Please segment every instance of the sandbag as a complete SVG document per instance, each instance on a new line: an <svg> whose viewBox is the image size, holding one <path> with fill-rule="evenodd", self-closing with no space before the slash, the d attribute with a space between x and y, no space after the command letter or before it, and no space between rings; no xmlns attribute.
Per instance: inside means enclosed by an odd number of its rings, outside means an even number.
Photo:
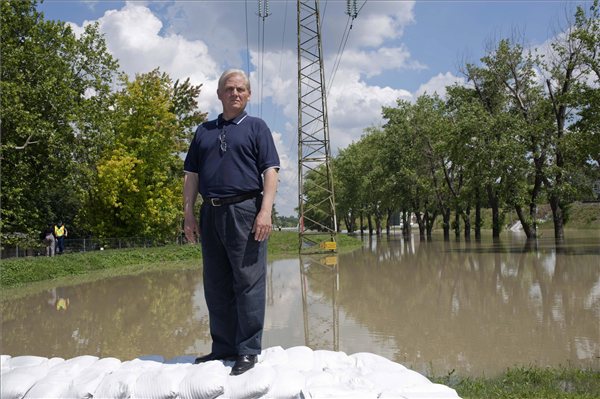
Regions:
<svg viewBox="0 0 600 399"><path fill-rule="evenodd" d="M48 359L44 357L36 356L20 356L16 357L10 358L8 367L11 369L22 367L28 367L41 365L43 363L47 363Z"/></svg>
<svg viewBox="0 0 600 399"><path fill-rule="evenodd" d="M6 372L10 370L10 365L9 365L11 357L10 355L0 355L0 373L2 373Z"/></svg>
<svg viewBox="0 0 600 399"><path fill-rule="evenodd" d="M334 385L330 386L311 387L302 391L305 398L316 399L327 399L331 398L344 399L377 399L379 396L378 392L369 390L352 389L343 385Z"/></svg>
<svg viewBox="0 0 600 399"><path fill-rule="evenodd" d="M382 356L367 352L356 353L348 356L354 360L356 367L360 369L364 372L375 371L380 371L384 370L389 371L399 372L407 369L406 367L398 363L396 363Z"/></svg>
<svg viewBox="0 0 600 399"><path fill-rule="evenodd" d="M297 347L292 347L285 350L288 356L290 366L294 367L297 370L302 372L312 370L314 365L314 354L313 350L305 346L295 346Z"/></svg>
<svg viewBox="0 0 600 399"><path fill-rule="evenodd" d="M257 364L255 367L240 375L236 376L228 376L225 388L224 397L228 399L246 399L259 398L265 396L270 389L276 376L276 372L272 367L267 365Z"/></svg>
<svg viewBox="0 0 600 399"><path fill-rule="evenodd" d="M315 350L314 353L314 363L313 368L316 369L326 370L329 369L343 369L352 368L356 365L354 359L350 358L346 353L342 352L338 352L323 350Z"/></svg>
<svg viewBox="0 0 600 399"><path fill-rule="evenodd" d="M192 365L167 365L163 364L160 368L149 370L141 374L136 381L131 398L150 399L174 399L178 396L179 386L186 373L185 369Z"/></svg>
<svg viewBox="0 0 600 399"><path fill-rule="evenodd" d="M302 390L305 386L305 378L303 374L296 370L287 366L282 365L274 368L276 372L276 375L271 387L265 397L276 399L300 399L302 396Z"/></svg>
<svg viewBox="0 0 600 399"><path fill-rule="evenodd" d="M150 367L145 366L143 361L132 361L122 363L120 368L108 374L103 378L93 396L93 397L98 398L128 399L133 393L133 389L138 377Z"/></svg>
<svg viewBox="0 0 600 399"><path fill-rule="evenodd" d="M42 363L35 366L21 366L11 370L3 374L0 389L0 399L22 399L25 395L38 380L46 376L48 372L48 364L47 359L44 358Z"/></svg>
<svg viewBox="0 0 600 399"><path fill-rule="evenodd" d="M182 399L212 399L224 394L227 378L228 368L225 367L221 361L211 361L201 364L193 365L185 375L179 385L179 397Z"/></svg>
<svg viewBox="0 0 600 399"><path fill-rule="evenodd" d="M61 399L70 398L68 395L68 389L70 382L66 377L64 381L53 378L49 379L45 378L36 382L23 398L26 399Z"/></svg>
<svg viewBox="0 0 600 399"><path fill-rule="evenodd" d="M414 371L406 369L399 372L395 372L384 369L380 370L375 369L371 372L364 375L364 378L370 380L374 386L378 387L381 392L389 391L398 392L402 389L414 386L418 386L431 383L426 377Z"/></svg>
<svg viewBox="0 0 600 399"><path fill-rule="evenodd" d="M279 365L285 365L289 364L289 360L288 353L280 346L276 346L278 347L273 347L263 350L259 356L257 361L261 364L275 367Z"/></svg>
<svg viewBox="0 0 600 399"><path fill-rule="evenodd" d="M116 370L121 366L121 362L119 359L108 357L99 360L81 371L78 375L74 377L69 386L66 398L87 399L92 398L99 385L106 375Z"/></svg>

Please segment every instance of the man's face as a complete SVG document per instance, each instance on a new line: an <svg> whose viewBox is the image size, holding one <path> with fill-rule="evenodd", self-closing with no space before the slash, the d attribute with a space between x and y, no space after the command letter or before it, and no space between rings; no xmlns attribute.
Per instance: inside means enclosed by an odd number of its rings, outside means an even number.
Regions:
<svg viewBox="0 0 600 399"><path fill-rule="evenodd" d="M222 102L224 115L235 116L244 110L251 94L245 85L245 81L242 76L233 74L227 78L222 88L217 90L218 98Z"/></svg>

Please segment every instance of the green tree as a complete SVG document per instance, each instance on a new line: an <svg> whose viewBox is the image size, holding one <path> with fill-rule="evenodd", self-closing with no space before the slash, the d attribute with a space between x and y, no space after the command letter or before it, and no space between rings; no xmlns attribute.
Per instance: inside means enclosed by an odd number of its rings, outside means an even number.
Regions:
<svg viewBox="0 0 600 399"><path fill-rule="evenodd" d="M60 219L69 224L81 206L82 194L90 186L85 178L93 163L103 126L96 123L108 109L107 98L111 82L117 69L117 63L110 55L96 25L90 25L78 39L64 22L46 21L43 15L36 10L37 2L33 0L13 1L1 0L0 5L0 54L1 64L0 77L2 134L1 147L2 177L1 204L1 223L3 244L13 245L17 236L37 239L39 230L46 224ZM69 225L70 233L77 235L79 227Z"/></svg>
<svg viewBox="0 0 600 399"><path fill-rule="evenodd" d="M589 136L594 137L594 120L597 116L597 82L588 84L587 80L594 76L598 77L599 21L599 4L596 0L587 11L578 5L574 22L562 34L558 35L551 44L552 52L543 64L548 94L554 118L553 132L550 138L553 151L549 155L550 168L544 179L553 216L555 238L558 243L564 240L564 225L567 219L568 206L577 196L577 174L583 165L575 163L581 159L576 153L580 146L572 145L582 141L577 136L583 132L591 132ZM583 118L579 126L584 129L570 128L573 118L578 119ZM591 94L589 101L581 98L581 94ZM597 140L591 139L592 149ZM586 88L591 89L591 93Z"/></svg>
<svg viewBox="0 0 600 399"><path fill-rule="evenodd" d="M80 219L98 237L118 237L143 236L163 240L173 239L179 233L182 215L181 202L181 182L183 163L180 155L190 134L190 127L202 121L206 115L196 111L196 99L201 86L192 86L188 81L183 85L174 84L168 76L157 69L151 72L138 75L132 82L123 74L122 79L123 89L116 93L114 101L115 137L114 145L106 149L97 167L97 183L88 193L86 211L81 214Z"/></svg>

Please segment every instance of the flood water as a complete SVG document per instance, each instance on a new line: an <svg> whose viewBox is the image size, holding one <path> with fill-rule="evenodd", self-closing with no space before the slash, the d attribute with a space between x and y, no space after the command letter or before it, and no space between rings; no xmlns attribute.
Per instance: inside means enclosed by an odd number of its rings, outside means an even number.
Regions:
<svg viewBox="0 0 600 399"><path fill-rule="evenodd" d="M500 243L443 241L439 235L431 242L420 242L417 236L408 241L398 237L366 240L362 249L333 258L308 257L271 261L268 266L267 309L263 347L307 345L314 349L340 350L349 354L366 351L384 356L425 374L444 375L452 370L463 376L495 375L514 365L567 365L600 369L600 234L587 231L557 251L552 239L538 241L537 248L527 246L522 236L506 235ZM174 356L207 353L210 349L207 311L203 295L201 268L190 270L151 272L135 276L114 278L72 286L57 287L21 298L2 301L2 354L71 357L80 355L112 356L125 360L148 354L161 355L168 359Z"/></svg>

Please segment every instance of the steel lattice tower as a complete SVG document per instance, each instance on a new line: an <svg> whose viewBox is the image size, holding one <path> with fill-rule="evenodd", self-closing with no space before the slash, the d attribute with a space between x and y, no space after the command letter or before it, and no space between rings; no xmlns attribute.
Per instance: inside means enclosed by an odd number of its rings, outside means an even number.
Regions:
<svg viewBox="0 0 600 399"><path fill-rule="evenodd" d="M299 232L300 252L316 252L324 250L335 251L337 226L331 159L326 97L318 0L307 1L297 0L298 62L298 168L299 214L300 221Z"/></svg>

